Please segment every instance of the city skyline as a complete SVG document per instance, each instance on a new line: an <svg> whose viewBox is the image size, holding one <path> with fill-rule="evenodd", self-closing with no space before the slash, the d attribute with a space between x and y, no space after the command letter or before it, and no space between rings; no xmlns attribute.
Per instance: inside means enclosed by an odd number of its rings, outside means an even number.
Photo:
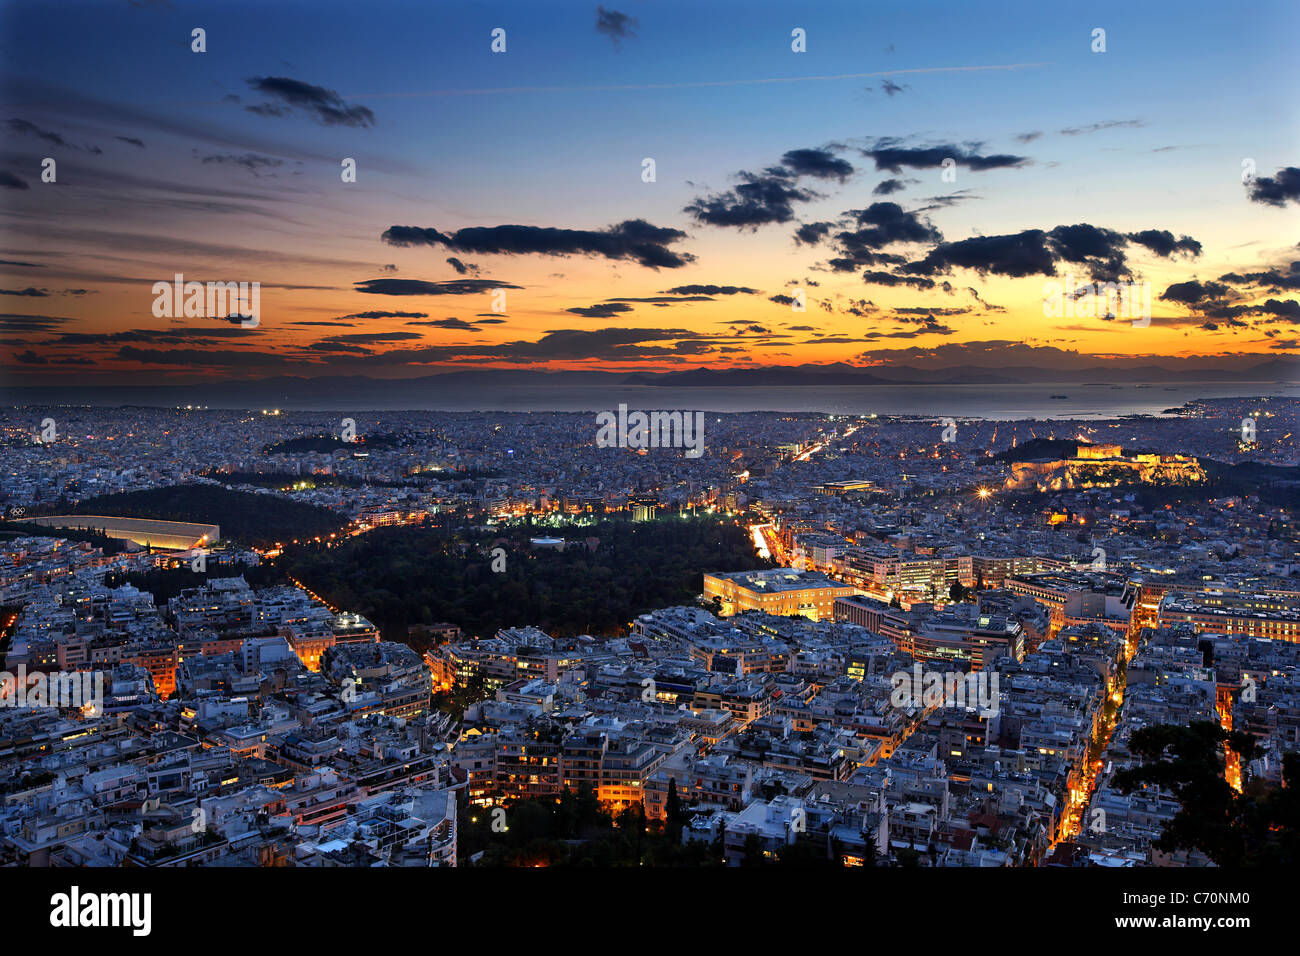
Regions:
<svg viewBox="0 0 1300 956"><path fill-rule="evenodd" d="M976 9L745 6L698 9L687 4L433 7L390 3L359 18L348 6L278 4L273 7L79 4L68 22L23 3L6 5L1 280L5 386L174 384L287 376L411 377L469 369L652 371L846 364L863 368L1035 368L1066 371L1097 367L1238 373L1296 355L1300 324L1296 107L1284 84L1297 13L1286 4L1263 4L1251 18L1207 4L1043 10L1017 3L1009 21ZM252 327L224 315L159 316L153 284L186 281L260 283L260 314ZM1043 296L1087 283L1132 280L1148 295L1149 316L1050 315ZM55 182L41 181L44 158L56 160ZM1286 380L1290 364L1271 364L1270 382Z"/></svg>

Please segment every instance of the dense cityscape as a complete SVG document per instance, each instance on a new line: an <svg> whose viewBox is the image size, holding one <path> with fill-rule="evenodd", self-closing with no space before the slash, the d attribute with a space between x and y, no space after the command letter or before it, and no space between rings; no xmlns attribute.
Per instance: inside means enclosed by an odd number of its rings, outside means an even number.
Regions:
<svg viewBox="0 0 1300 956"><path fill-rule="evenodd" d="M1159 727L1196 731L1222 758L1229 799L1279 788L1300 744L1300 544L1291 516L1297 503L1297 399L1259 397L1193 402L1162 415L1075 421L708 412L700 457L687 448L599 447L596 415L572 413L344 413L178 408L13 408L4 410L0 587L5 642L0 862L42 866L479 866L641 861L642 865L1057 866L1235 865L1286 859L1295 833L1260 846L1244 820L1238 842L1186 839L1198 808L1175 786L1132 779L1160 752L1141 738ZM486 591L487 611L462 598L469 586ZM643 576L664 578L660 592L637 587Z"/></svg>

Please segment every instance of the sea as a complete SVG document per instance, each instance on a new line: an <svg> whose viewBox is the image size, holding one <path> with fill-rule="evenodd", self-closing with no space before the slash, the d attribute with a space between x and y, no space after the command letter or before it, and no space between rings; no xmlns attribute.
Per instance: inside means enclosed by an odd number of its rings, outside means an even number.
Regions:
<svg viewBox="0 0 1300 956"><path fill-rule="evenodd" d="M1271 396L1300 399L1300 386L1271 383L1185 383L1177 385L1064 385L1057 388L1041 385L895 385L774 387L737 387L577 386L509 388L468 391L462 394L422 395L420 404L403 403L399 388L385 403L367 406L378 410L417 409L457 411L612 411L622 402L631 410L695 410L719 412L773 411L859 415L947 417L998 420L1037 419L1106 419L1129 415L1161 416L1197 399Z"/></svg>
<svg viewBox="0 0 1300 956"><path fill-rule="evenodd" d="M1130 415L1164 416L1197 399L1276 397L1300 399L1300 383L1196 382L1137 384L858 385L755 387L720 386L704 387L553 383L504 384L498 379L438 384L434 378L411 380L364 379L335 384L328 390L250 383L247 387L208 386L95 389L64 391L59 398L0 389L0 404L45 407L56 405L179 407L361 412L365 411L616 412L620 403L632 410L669 410L735 413L757 411L1000 420L1043 419L1107 419Z"/></svg>

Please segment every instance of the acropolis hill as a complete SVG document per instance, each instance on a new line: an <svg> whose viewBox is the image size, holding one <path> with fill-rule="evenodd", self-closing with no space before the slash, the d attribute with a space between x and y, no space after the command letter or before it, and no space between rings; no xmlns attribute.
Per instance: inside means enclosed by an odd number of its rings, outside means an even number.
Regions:
<svg viewBox="0 0 1300 956"><path fill-rule="evenodd" d="M1011 463L1011 475L1006 479L1005 488L1012 489L1036 488L1041 491L1110 486L1135 483L1186 484L1204 481L1207 477L1196 457L1181 455L1163 455L1152 453L1124 454L1121 446L1113 444L1080 444L1071 458L1015 462Z"/></svg>

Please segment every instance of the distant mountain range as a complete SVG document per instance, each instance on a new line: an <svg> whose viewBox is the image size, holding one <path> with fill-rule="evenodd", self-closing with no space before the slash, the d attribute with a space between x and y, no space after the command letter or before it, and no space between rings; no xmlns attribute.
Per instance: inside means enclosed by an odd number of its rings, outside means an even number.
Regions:
<svg viewBox="0 0 1300 956"><path fill-rule="evenodd" d="M546 371L506 369L461 370L401 379L381 379L364 376L274 377L252 380L222 380L161 385L111 385L79 384L0 387L0 405L45 405L60 404L169 406L198 405L229 408L418 408L463 407L467 398L489 409L499 399L534 397L540 402L565 390L569 400L592 389L630 387L806 388L831 387L988 385L995 386L1043 385L1230 384L1295 384L1300 381L1300 357L1285 356L1238 369L1195 368L1177 359L1175 369L1154 364L1137 367L1091 366L1074 369L1023 366L988 368L967 365L933 369L899 366L858 367L843 363L727 369L702 368L665 372ZM439 406L451 399L457 400L453 406Z"/></svg>
<svg viewBox="0 0 1300 956"><path fill-rule="evenodd" d="M1086 384L1168 384L1188 381L1209 382L1281 382L1289 384L1300 381L1300 358L1288 357L1268 360L1242 370L1170 368L1154 365L1134 367L1093 366L1076 369L1014 366L993 369L967 365L933 369L900 366L856 367L844 363L717 370L706 368L660 373L635 373L625 377L625 384L668 386L792 387L801 386L856 385Z"/></svg>

